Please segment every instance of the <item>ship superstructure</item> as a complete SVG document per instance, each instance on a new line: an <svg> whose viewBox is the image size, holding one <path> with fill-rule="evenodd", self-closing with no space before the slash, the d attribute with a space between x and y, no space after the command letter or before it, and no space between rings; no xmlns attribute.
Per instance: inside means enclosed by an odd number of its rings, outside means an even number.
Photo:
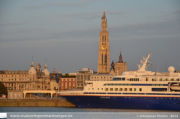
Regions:
<svg viewBox="0 0 180 119"><path fill-rule="evenodd" d="M95 79L92 81L86 81L86 84L83 91L65 91L59 92L61 96L65 97L68 100L72 102L78 106L79 107L108 108L112 108L135 109L149 109L172 110L180 110L180 73L176 72L175 73L175 68L171 66L168 68L169 72L169 73L154 72L150 71L146 71L146 67L149 62L148 61L148 60L151 55L150 53L146 58L142 57L144 61L140 61L142 65L139 65L139 70L135 71L126 71L121 74L123 75L115 76L114 76L112 81L96 81Z"/></svg>

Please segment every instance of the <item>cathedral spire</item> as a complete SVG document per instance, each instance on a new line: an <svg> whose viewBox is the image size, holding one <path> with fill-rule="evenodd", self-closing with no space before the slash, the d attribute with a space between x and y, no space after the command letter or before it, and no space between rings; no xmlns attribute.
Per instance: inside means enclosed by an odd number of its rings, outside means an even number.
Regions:
<svg viewBox="0 0 180 119"><path fill-rule="evenodd" d="M121 50L120 52L119 61L118 62L122 63L123 62L122 57Z"/></svg>
<svg viewBox="0 0 180 119"><path fill-rule="evenodd" d="M105 12L105 8L104 10L103 17L101 18L106 18Z"/></svg>
<svg viewBox="0 0 180 119"><path fill-rule="evenodd" d="M107 75L110 71L110 55L109 40L109 32L107 30L107 20L105 12L105 9L103 15L101 18L101 28L99 42L99 49L98 60L98 64L97 73L101 74L106 73Z"/></svg>

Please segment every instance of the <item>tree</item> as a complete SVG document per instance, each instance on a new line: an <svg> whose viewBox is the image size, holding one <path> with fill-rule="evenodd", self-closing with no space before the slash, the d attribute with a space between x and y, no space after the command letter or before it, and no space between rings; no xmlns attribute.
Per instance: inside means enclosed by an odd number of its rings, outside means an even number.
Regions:
<svg viewBox="0 0 180 119"><path fill-rule="evenodd" d="M7 89L1 81L0 83L0 96L3 94L7 95Z"/></svg>

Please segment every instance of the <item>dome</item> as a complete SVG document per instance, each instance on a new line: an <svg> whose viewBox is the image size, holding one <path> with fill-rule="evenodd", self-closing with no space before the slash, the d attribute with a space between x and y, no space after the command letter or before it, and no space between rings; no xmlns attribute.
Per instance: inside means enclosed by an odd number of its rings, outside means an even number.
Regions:
<svg viewBox="0 0 180 119"><path fill-rule="evenodd" d="M47 77L48 75L49 77L50 73L47 68L47 62L45 65L45 68L43 72L44 72Z"/></svg>
<svg viewBox="0 0 180 119"><path fill-rule="evenodd" d="M31 63L31 67L28 71L28 74L33 74L34 75L35 74L36 76L36 70L35 70L33 62Z"/></svg>
<svg viewBox="0 0 180 119"><path fill-rule="evenodd" d="M32 67L28 70L28 74L35 74L36 76L36 69L35 71L34 67Z"/></svg>
<svg viewBox="0 0 180 119"><path fill-rule="evenodd" d="M168 69L169 72L172 73L175 71L175 68L172 66L171 65Z"/></svg>
<svg viewBox="0 0 180 119"><path fill-rule="evenodd" d="M47 77L48 76L50 75L50 71L49 73L48 69L44 69L44 71L43 71Z"/></svg>

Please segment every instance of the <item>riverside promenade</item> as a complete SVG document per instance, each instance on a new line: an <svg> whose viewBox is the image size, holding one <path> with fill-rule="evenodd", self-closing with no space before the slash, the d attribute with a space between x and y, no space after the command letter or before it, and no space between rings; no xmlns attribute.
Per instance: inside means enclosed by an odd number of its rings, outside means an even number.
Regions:
<svg viewBox="0 0 180 119"><path fill-rule="evenodd" d="M76 107L76 105L72 104L73 103L66 101L68 100L62 99L0 99L0 107Z"/></svg>

